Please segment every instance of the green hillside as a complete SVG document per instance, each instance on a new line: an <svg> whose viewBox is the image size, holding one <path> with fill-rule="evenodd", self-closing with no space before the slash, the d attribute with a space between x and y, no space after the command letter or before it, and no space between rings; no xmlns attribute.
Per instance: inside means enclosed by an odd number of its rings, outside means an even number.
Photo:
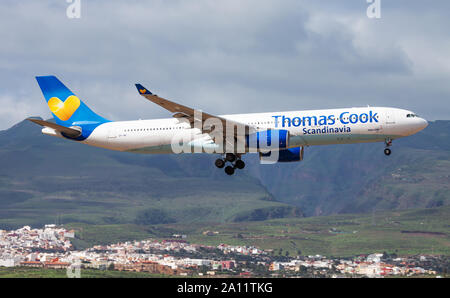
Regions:
<svg viewBox="0 0 450 298"><path fill-rule="evenodd" d="M198 224L186 227L178 225L166 225L167 228L175 229L179 232L187 234L187 239L193 243L202 243L212 245L223 243L241 245L254 245L264 249L275 249L275 255L280 254L280 248L283 256L289 250L289 255L294 256L299 254L304 255L350 256L362 254L368 254L376 252L403 255L425 254L450 255L450 207L438 207L440 208L417 209L398 211L381 211L370 214L352 214L298 218L290 218L269 220L260 222L249 222L244 225L233 223L210 225L202 225ZM205 235L201 232L207 230L219 232L212 236Z"/></svg>
<svg viewBox="0 0 450 298"><path fill-rule="evenodd" d="M257 172L262 182L278 200L301 207L307 216L343 213L371 212L375 210L386 210L412 208L423 208L450 205L450 121L434 121L424 130L415 135L393 141L392 156L386 157L383 153L384 143L325 146L319 146L306 148L304 161L300 163L279 164L268 166L260 165Z"/></svg>
<svg viewBox="0 0 450 298"><path fill-rule="evenodd" d="M143 155L115 152L43 135L35 124L24 121L0 133L0 226L7 228L25 224L38 225L46 223L82 222L92 224L155 224L209 222L235 222L345 213L355 213L412 208L426 208L450 205L450 141L449 137L450 121L434 121L423 131L413 136L394 141L392 156L384 156L382 143L307 147L304 162L270 165L260 165L256 155L245 156L247 168L230 177L214 167L213 162L217 156L202 154L166 155Z"/></svg>
<svg viewBox="0 0 450 298"><path fill-rule="evenodd" d="M285 255L287 250L290 256L303 255L351 256L376 252L403 255L425 254L444 255L450 255L450 207L444 207L421 209L414 209L399 211L380 211L367 214L352 214L298 218L288 218L238 223L231 223L212 224L204 223L155 225L151 226L133 225L93 225L72 223L65 226L76 230L76 238L73 242L77 248L85 248L97 244L113 243L130 240L151 238L162 239L170 238L175 233L187 235L186 240L192 243L211 245L217 245L221 243L232 245L253 245L264 249L273 250L275 255ZM205 230L216 232L209 235L204 234Z"/></svg>
<svg viewBox="0 0 450 298"><path fill-rule="evenodd" d="M0 134L0 226L5 227L15 227L23 224L40 225L47 223L83 222L93 224L115 224L122 223L153 224L175 222L212 222L239 221L248 219L259 220L276 217L295 216L302 216L300 209L276 201L258 180L248 175L229 177L220 172L214 171L212 157L202 155L168 156L156 156L114 152L47 136L41 135L40 128L31 123L23 122Z"/></svg>

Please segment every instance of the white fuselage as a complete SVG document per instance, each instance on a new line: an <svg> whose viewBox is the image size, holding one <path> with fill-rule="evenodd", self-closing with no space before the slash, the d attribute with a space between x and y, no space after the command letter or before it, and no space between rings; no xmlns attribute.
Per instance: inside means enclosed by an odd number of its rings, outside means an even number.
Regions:
<svg viewBox="0 0 450 298"><path fill-rule="evenodd" d="M289 131L289 147L370 142L383 142L414 134L427 126L427 121L410 111L395 108L373 107L335 109L245 114L221 115L221 117L252 126L258 131L263 131L269 129L281 129ZM210 146L214 144L209 134L203 134L200 129L191 127L188 123L180 121L176 118L163 119L109 122L102 124L95 128L88 138L82 141L87 144L113 150L156 154L173 153L171 145L175 136L182 136L194 146Z"/></svg>

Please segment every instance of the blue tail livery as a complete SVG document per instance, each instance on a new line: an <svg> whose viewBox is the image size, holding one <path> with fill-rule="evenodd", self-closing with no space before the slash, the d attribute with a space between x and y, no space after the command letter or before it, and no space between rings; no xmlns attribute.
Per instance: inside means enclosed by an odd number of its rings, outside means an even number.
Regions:
<svg viewBox="0 0 450 298"><path fill-rule="evenodd" d="M56 124L66 127L76 126L82 128L82 135L75 139L79 140L83 140L89 136L94 128L103 123L109 122L110 121L100 116L94 112L55 76L37 76L36 79L47 102L49 108L55 120Z"/></svg>
<svg viewBox="0 0 450 298"><path fill-rule="evenodd" d="M106 119L98 115L94 112L69 89L59 80L54 76L38 76L36 79L38 83L57 124L68 127L85 123L94 123L92 122L102 123L109 122Z"/></svg>

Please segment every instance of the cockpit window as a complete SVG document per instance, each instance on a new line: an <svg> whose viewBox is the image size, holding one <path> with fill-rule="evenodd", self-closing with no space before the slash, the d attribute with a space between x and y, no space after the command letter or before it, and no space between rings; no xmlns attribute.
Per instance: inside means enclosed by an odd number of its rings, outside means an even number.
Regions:
<svg viewBox="0 0 450 298"><path fill-rule="evenodd" d="M419 115L415 114L407 114L406 117L408 118L419 117Z"/></svg>

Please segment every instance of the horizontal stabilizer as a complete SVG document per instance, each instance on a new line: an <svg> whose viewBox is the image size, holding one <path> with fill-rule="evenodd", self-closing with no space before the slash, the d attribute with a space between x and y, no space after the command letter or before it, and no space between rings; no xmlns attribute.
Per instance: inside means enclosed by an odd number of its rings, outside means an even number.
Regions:
<svg viewBox="0 0 450 298"><path fill-rule="evenodd" d="M64 134L66 136L73 138L79 137L81 134L81 128L72 127L72 128L62 126L55 123L35 118L28 118L26 119L30 121L44 127L49 127L59 132Z"/></svg>

